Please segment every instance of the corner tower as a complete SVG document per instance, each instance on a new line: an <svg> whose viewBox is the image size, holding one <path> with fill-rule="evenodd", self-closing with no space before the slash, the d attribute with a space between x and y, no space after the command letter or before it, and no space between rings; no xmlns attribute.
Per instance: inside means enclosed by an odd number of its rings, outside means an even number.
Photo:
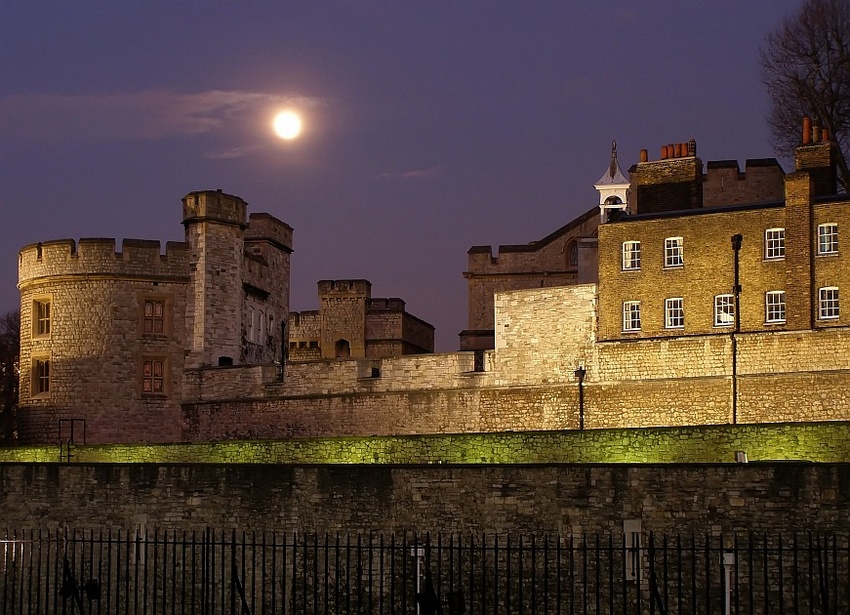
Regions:
<svg viewBox="0 0 850 615"><path fill-rule="evenodd" d="M244 246L244 231L247 225L247 203L239 197L218 191L193 191L183 198L183 220L189 251L189 283L186 308L187 353L186 368L216 365L230 365L239 360L241 349L242 325L242 270Z"/></svg>

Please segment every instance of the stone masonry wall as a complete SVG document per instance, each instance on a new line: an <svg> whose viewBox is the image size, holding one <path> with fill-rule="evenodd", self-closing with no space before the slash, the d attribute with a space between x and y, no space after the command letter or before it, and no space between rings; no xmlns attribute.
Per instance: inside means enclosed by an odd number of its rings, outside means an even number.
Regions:
<svg viewBox="0 0 850 615"><path fill-rule="evenodd" d="M285 383L277 383L274 367L257 368L250 378L239 370L205 370L198 373L204 385L186 389L200 392L184 404L183 439L193 441L232 438L276 438L384 434L413 434L578 429L582 409L587 429L681 425L726 424L733 422L732 343L728 335L593 343L595 285L554 288L498 294L498 348L485 356L485 372L474 372L474 353L405 356L379 361L335 361L287 366ZM738 421L743 423L846 420L850 413L850 399L844 392L850 378L850 332L844 327L805 332L739 334L737 350ZM586 370L581 407L575 371L580 364ZM371 377L372 367L379 368L380 377Z"/></svg>
<svg viewBox="0 0 850 615"><path fill-rule="evenodd" d="M747 160L744 174L740 172L737 161L709 161L703 181L703 207L709 207L756 203L771 201L781 201L784 197L784 171L775 159L759 159L757 160Z"/></svg>
<svg viewBox="0 0 850 615"><path fill-rule="evenodd" d="M640 465L368 466L81 464L0 464L0 502L7 528L136 528L179 530L210 527L361 534L370 531L550 532L578 535L595 531L620 532L626 519L641 519L644 531L710 534L753 531L843 531L850 523L850 467L846 464L788 464Z"/></svg>

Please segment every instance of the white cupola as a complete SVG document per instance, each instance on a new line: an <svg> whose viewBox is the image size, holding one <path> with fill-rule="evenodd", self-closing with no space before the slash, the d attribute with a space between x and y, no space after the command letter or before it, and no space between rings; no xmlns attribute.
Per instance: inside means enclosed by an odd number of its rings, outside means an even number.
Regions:
<svg viewBox="0 0 850 615"><path fill-rule="evenodd" d="M608 220L611 214L616 211L628 213L628 196L630 183L618 164L616 141L612 141L612 150L610 163L607 170L594 186L599 193L600 218L603 223Z"/></svg>

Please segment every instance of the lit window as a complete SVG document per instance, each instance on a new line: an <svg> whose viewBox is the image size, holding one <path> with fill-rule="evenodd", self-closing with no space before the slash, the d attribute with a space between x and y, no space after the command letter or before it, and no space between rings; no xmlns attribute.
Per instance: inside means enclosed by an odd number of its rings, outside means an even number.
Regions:
<svg viewBox="0 0 850 615"><path fill-rule="evenodd" d="M623 331L638 331L641 329L640 308L640 301L628 301L623 303Z"/></svg>
<svg viewBox="0 0 850 615"><path fill-rule="evenodd" d="M838 252L838 225L835 223L827 223L818 226L818 254L833 254Z"/></svg>
<svg viewBox="0 0 850 615"><path fill-rule="evenodd" d="M32 314L33 320L33 336L49 336L51 331L51 301L48 299L34 301Z"/></svg>
<svg viewBox="0 0 850 615"><path fill-rule="evenodd" d="M683 298L671 298L665 300L665 328L672 329L684 328L684 323Z"/></svg>
<svg viewBox="0 0 850 615"><path fill-rule="evenodd" d="M165 305L164 301L149 300L145 300L144 305L144 333L164 333L164 321Z"/></svg>
<svg viewBox="0 0 850 615"><path fill-rule="evenodd" d="M773 229L768 229L765 233L765 259L780 259L785 257L785 228L775 228Z"/></svg>
<svg viewBox="0 0 850 615"><path fill-rule="evenodd" d="M839 317L839 289L836 287L825 287L819 289L819 319L833 319Z"/></svg>
<svg viewBox="0 0 850 615"><path fill-rule="evenodd" d="M33 359L32 376L32 390L34 395L44 395L50 392L50 382L51 362L49 357L37 357Z"/></svg>
<svg viewBox="0 0 850 615"><path fill-rule="evenodd" d="M142 389L144 393L149 393L160 394L164 392L164 361L161 359L147 359L143 361L143 370Z"/></svg>
<svg viewBox="0 0 850 615"><path fill-rule="evenodd" d="M639 241L628 241L623 243L622 250L622 270L639 270L641 266L641 245Z"/></svg>
<svg viewBox="0 0 850 615"><path fill-rule="evenodd" d="M664 255L665 255L664 266L670 268L683 266L683 241L682 237L665 238Z"/></svg>
<svg viewBox="0 0 850 615"><path fill-rule="evenodd" d="M717 295L714 299L714 326L732 326L735 322L735 313L734 298L732 294L726 295Z"/></svg>
<svg viewBox="0 0 850 615"><path fill-rule="evenodd" d="M785 291L770 291L766 293L765 306L766 304L766 322L771 323L784 323L786 319Z"/></svg>

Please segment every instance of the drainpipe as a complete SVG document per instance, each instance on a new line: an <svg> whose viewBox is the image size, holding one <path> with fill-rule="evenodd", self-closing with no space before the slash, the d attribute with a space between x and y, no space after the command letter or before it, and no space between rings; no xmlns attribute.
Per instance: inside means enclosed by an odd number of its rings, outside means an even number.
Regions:
<svg viewBox="0 0 850 615"><path fill-rule="evenodd" d="M281 343L280 360L278 374L278 382L284 382L285 372L285 366L287 358L287 345L286 328L287 324L285 320L281 320Z"/></svg>
<svg viewBox="0 0 850 615"><path fill-rule="evenodd" d="M732 350L732 424L737 424L737 400L738 394L737 387L737 335L740 331L740 291L741 293L739 260L742 241L742 234L736 234L731 237L732 248L734 253L734 284L733 288L734 302L734 317L735 319L734 330L731 336Z"/></svg>
<svg viewBox="0 0 850 615"><path fill-rule="evenodd" d="M578 380L579 404L579 429L583 431L584 429L584 402L583 383L586 373L586 369L580 365L575 371L574 373Z"/></svg>

